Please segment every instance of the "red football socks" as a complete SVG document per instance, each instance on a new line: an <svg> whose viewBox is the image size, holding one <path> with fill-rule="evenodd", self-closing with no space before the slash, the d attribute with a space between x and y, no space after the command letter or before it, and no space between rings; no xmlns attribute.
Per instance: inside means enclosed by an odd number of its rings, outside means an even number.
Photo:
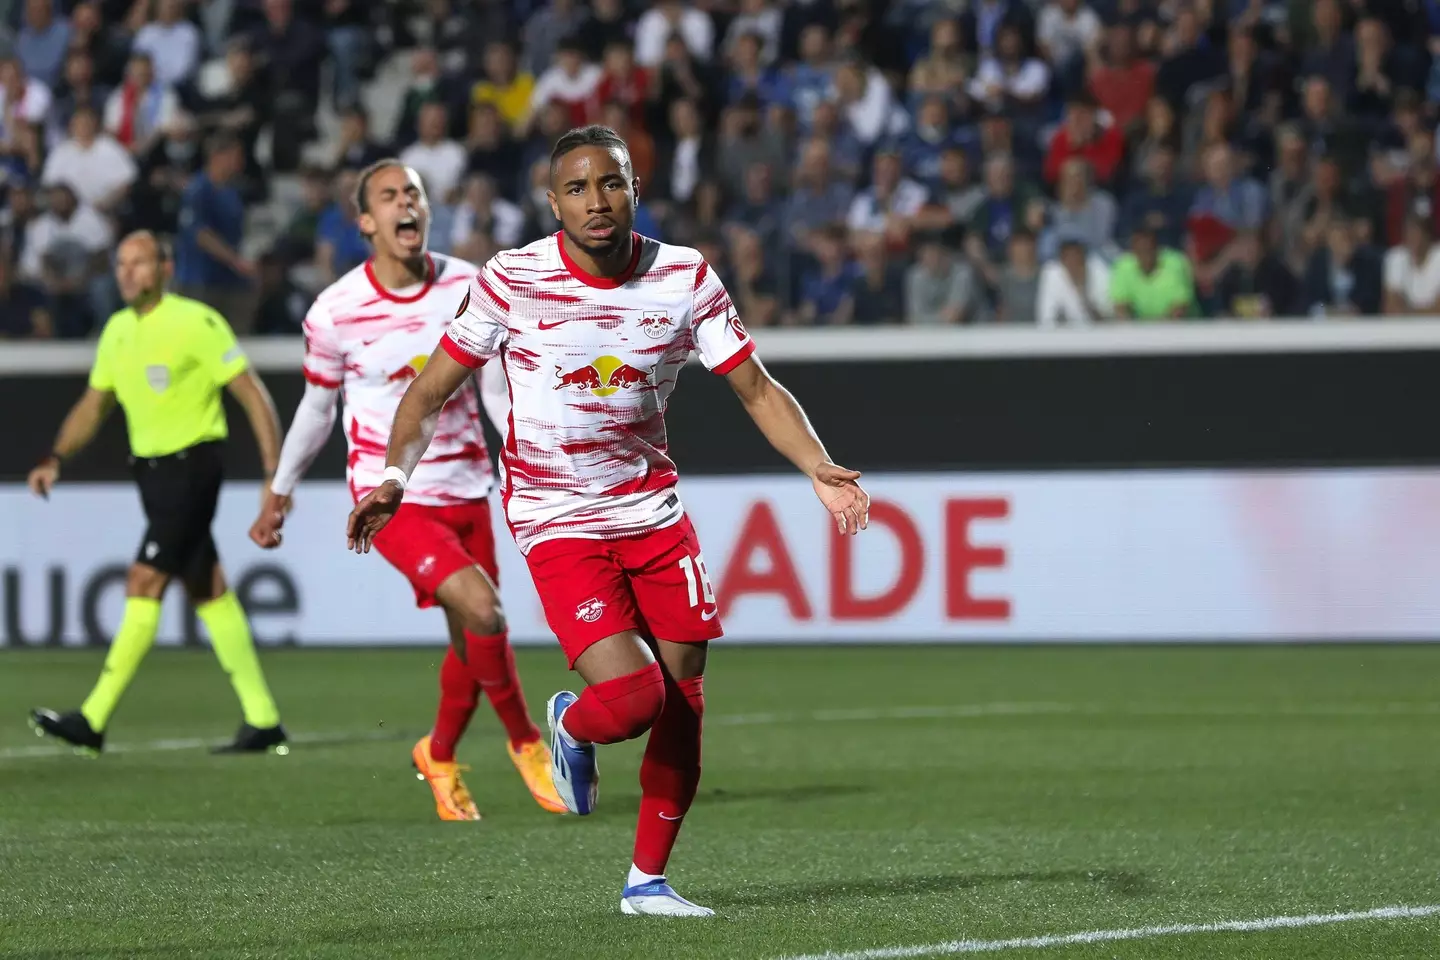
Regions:
<svg viewBox="0 0 1440 960"><path fill-rule="evenodd" d="M574 740L599 744L613 743L636 738L650 728L662 711L666 697L665 679L659 663L653 663L633 673L585 687L575 702L563 714L564 731Z"/></svg>
<svg viewBox="0 0 1440 960"><path fill-rule="evenodd" d="M482 636L465 631L466 665L470 675L485 693L505 729L512 748L539 740L541 735L538 728L531 719L517 673L513 652L506 633Z"/></svg>
<svg viewBox="0 0 1440 960"><path fill-rule="evenodd" d="M652 727L640 770L641 798L633 862L640 871L657 876L663 875L685 816L697 792L701 769L701 732L704 707L703 676L676 681L667 679L664 708Z"/></svg>
<svg viewBox="0 0 1440 960"><path fill-rule="evenodd" d="M440 670L440 700L430 746L432 759L443 762L453 761L456 744L465 731L477 707L479 687L465 664L461 662L452 646L447 648Z"/></svg>

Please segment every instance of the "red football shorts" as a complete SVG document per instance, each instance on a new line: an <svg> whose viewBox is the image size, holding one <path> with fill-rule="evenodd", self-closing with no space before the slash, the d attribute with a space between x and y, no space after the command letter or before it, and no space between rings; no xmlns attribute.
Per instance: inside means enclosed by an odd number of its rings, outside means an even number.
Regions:
<svg viewBox="0 0 1440 960"><path fill-rule="evenodd" d="M445 506L429 506L403 502L390 522L378 532L373 542L377 551L409 580L414 589L418 608L436 606L435 592L445 580L460 570L476 564L498 585L495 545L488 502L480 500Z"/></svg>
<svg viewBox="0 0 1440 960"><path fill-rule="evenodd" d="M532 548L526 558L550 628L558 638L570 667L591 644L609 636L633 629L650 638L683 643L715 640L723 635L713 592L696 535L687 517L677 523L638 535L614 539L559 538L540 542Z"/></svg>

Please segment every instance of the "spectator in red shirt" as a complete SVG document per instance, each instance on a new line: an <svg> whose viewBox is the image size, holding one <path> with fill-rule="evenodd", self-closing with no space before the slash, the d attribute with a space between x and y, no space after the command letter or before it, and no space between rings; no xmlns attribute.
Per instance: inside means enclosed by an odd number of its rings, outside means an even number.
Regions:
<svg viewBox="0 0 1440 960"><path fill-rule="evenodd" d="M1092 67L1089 80L1089 90L1101 107L1110 114L1116 127L1127 133L1132 132L1143 123L1147 104L1154 91L1156 68L1153 62L1137 58L1134 28L1129 22L1121 22L1110 27L1105 40L1106 53L1104 61Z"/></svg>
<svg viewBox="0 0 1440 960"><path fill-rule="evenodd" d="M1114 125L1102 126L1098 123L1095 102L1084 94L1071 99L1067 105L1064 123L1053 136L1043 165L1043 175L1046 182L1053 185L1057 182L1061 169L1068 160L1076 158L1084 159L1089 165L1097 183L1109 185L1113 181L1124 156L1124 139Z"/></svg>
<svg viewBox="0 0 1440 960"><path fill-rule="evenodd" d="M600 122L606 104L617 103L627 107L632 126L643 131L650 83L649 73L635 64L633 43L626 39L610 41L605 48L603 60L603 73L586 109L590 122Z"/></svg>

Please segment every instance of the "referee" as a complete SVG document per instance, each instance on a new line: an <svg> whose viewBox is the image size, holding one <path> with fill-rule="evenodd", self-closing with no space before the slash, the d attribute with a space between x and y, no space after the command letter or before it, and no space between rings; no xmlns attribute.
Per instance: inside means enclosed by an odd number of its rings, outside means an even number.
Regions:
<svg viewBox="0 0 1440 960"><path fill-rule="evenodd" d="M31 491L46 499L60 475L61 464L89 443L117 401L125 411L133 468L148 523L138 554L128 572L124 613L98 681L79 710L65 713L36 708L29 717L38 734L55 736L94 756L102 750L109 719L157 634L163 592L172 580L181 580L209 634L214 651L240 699L244 721L233 741L215 752L285 751L286 734L261 670L245 613L225 579L210 530L222 481L222 450L227 431L220 389L228 388L245 410L257 438L267 480L278 459L280 428L272 400L241 350L227 322L205 304L165 292L174 267L167 247L149 231L130 234L117 249L116 281L128 307L112 316L101 334L87 389L65 418L51 454L29 473Z"/></svg>

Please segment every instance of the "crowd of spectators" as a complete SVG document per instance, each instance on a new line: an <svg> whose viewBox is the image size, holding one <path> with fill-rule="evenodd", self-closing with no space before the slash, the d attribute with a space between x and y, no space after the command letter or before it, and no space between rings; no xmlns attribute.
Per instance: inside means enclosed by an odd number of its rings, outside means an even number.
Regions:
<svg viewBox="0 0 1440 960"><path fill-rule="evenodd" d="M358 169L393 152L423 175L433 207L432 248L477 261L556 229L545 196L550 146L571 125L604 122L628 138L642 187L638 231L701 249L728 285L749 325L1026 324L1053 327L1121 320L1440 314L1440 190L1435 132L1440 91L1440 0L593 0L207 0L0 0L0 336L87 337L119 303L107 272L116 236L142 226L176 238L178 289L218 305L246 332L293 334L314 291L367 257L350 198ZM274 198L282 177L299 186L276 235L257 256L245 233L248 215ZM389 75L398 121L376 129L374 85ZM319 112L339 118L322 132Z"/></svg>

